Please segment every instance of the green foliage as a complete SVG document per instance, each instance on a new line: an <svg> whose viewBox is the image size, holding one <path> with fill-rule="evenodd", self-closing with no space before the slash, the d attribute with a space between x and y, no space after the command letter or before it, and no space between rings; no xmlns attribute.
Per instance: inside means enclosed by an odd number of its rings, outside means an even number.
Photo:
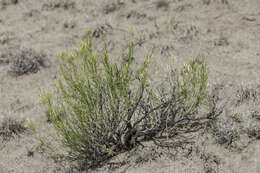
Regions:
<svg viewBox="0 0 260 173"><path fill-rule="evenodd" d="M206 103L207 91L207 69L205 63L192 60L181 69L181 72L171 69L167 77L161 86L157 88L153 88L148 77L148 70L151 54L147 55L144 61L138 68L133 66L134 42L130 41L125 61L118 65L111 60L105 46L104 50L100 53L95 52L92 47L92 33L88 32L85 40L82 40L77 50L71 53L61 52L60 76L57 87L57 92L53 93L42 93L41 102L45 105L47 112L47 116L58 134L61 145L67 149L68 153L67 157L70 159L84 162L85 166L95 166L115 155L120 152L128 150L134 147L144 140L149 140L157 138L160 133L161 138L165 133L168 136L174 134L177 129L183 128L192 121L198 121L196 115L201 105Z"/></svg>

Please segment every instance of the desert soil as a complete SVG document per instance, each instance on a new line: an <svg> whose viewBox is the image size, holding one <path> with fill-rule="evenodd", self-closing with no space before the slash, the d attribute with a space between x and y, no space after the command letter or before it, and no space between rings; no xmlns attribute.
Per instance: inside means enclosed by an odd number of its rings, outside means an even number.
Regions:
<svg viewBox="0 0 260 173"><path fill-rule="evenodd" d="M21 121L30 118L40 121L44 111L40 106L37 85L40 84L46 88L54 89L58 74L58 65L56 55L62 51L72 51L84 37L84 33L89 27L95 32L94 37L96 46L102 46L104 34L112 57L120 57L125 50L129 39L129 32L132 28L135 32L136 50L136 58L142 58L141 56L155 44L156 48L152 60L163 71L168 61L169 57L174 56L177 68L191 57L195 57L204 52L209 69L209 82L218 89L220 98L219 106L223 106L223 113L219 116L217 125L213 130L206 133L194 133L192 139L193 143L170 149L160 149L149 143L143 145L147 146L133 152L129 162L124 163L124 156L119 156L103 167L92 172L110 172L173 173L260 173L260 141L248 135L248 128L260 124L259 102L260 90L259 84L260 64L260 0L254 0L130 0L41 0L0 0L0 122L8 117ZM76 168L70 168L69 164L61 165L42 150L39 143L29 130L8 140L3 140L0 144L0 173L28 173L79 172ZM24 63L16 61L18 56L23 56L30 66L26 69L19 69ZM40 58L45 58L44 64Z"/></svg>

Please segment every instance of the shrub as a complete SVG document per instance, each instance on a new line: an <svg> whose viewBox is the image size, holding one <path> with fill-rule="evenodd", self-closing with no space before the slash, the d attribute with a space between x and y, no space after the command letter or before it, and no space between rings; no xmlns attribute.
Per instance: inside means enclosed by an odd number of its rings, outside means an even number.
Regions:
<svg viewBox="0 0 260 173"><path fill-rule="evenodd" d="M250 125L247 130L247 133L249 137L254 137L259 139L260 137L260 126L258 125Z"/></svg>
<svg viewBox="0 0 260 173"><path fill-rule="evenodd" d="M217 121L215 121L213 128L213 133L216 139L216 142L219 144L226 144L228 146L232 144L232 142L233 142L239 138L239 134L238 130L234 127L233 122L232 120L225 120L221 119Z"/></svg>
<svg viewBox="0 0 260 173"><path fill-rule="evenodd" d="M1 0L0 3L0 8L2 5L2 8L5 8L5 6L14 4L18 4L18 0Z"/></svg>
<svg viewBox="0 0 260 173"><path fill-rule="evenodd" d="M0 128L0 137L4 140L2 141L7 141L11 139L13 137L22 133L26 130L26 128L23 124L23 123L13 119L9 118L5 118L1 123Z"/></svg>
<svg viewBox="0 0 260 173"><path fill-rule="evenodd" d="M39 52L39 53L31 49L21 49L20 52L15 55L13 60L8 71L8 73L14 76L20 76L24 74L31 73L37 73L40 69L40 67L46 67L46 56L43 52Z"/></svg>
<svg viewBox="0 0 260 173"><path fill-rule="evenodd" d="M49 0L45 1L45 2L42 7L43 10L52 10L57 8L61 8L65 10L71 9L75 8L76 4L77 3L70 1L72 0Z"/></svg>
<svg viewBox="0 0 260 173"><path fill-rule="evenodd" d="M241 88L237 90L237 102L236 104L237 106L243 103L243 102L247 102L251 100L254 102L257 102L259 99L260 89L259 91L260 87L260 86L254 86L256 87L248 86L241 86Z"/></svg>
<svg viewBox="0 0 260 173"><path fill-rule="evenodd" d="M190 60L189 64L184 65L180 72L171 68L162 85L155 88L151 83L148 76L148 70L151 54L148 54L142 63L137 67L133 67L136 58L133 58L134 50L134 42L130 40L126 60L116 64L110 58L106 48L100 53L95 52L92 47L92 37L93 33L88 32L86 39L81 42L77 50L71 53L61 52L60 77L58 81L57 90L55 93L47 92L41 92L41 100L47 111L47 116L58 134L60 143L68 152L67 158L83 162L86 167L95 166L107 160L118 153L129 150L146 140L154 140L166 138L174 135L178 129L194 128L188 125L196 121L203 119L203 117L198 117L198 112L202 105L206 104L207 92L207 69L204 61Z"/></svg>

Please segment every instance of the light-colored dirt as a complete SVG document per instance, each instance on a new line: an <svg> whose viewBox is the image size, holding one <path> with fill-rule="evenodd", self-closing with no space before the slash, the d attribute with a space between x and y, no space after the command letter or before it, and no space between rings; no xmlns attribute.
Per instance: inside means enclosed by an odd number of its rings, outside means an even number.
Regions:
<svg viewBox="0 0 260 173"><path fill-rule="evenodd" d="M27 118L33 118L37 120L44 113L39 104L39 97L36 89L38 83L50 89L54 87L57 77L57 66L56 55L63 50L73 50L84 36L86 29L91 28L97 32L95 43L100 46L102 42L102 33L106 34L109 50L114 57L119 57L125 51L130 29L135 28L135 39L138 43L136 50L136 59L156 43L156 50L152 60L163 70L169 56L174 56L178 65L186 62L189 57L193 57L202 52L207 56L206 61L210 70L209 79L211 83L221 86L221 99L227 103L222 117L228 119L237 112L241 115L242 123L235 123L234 128L238 128L240 138L228 147L217 143L212 133L196 136L195 144L188 147L190 152L189 156L183 156L188 151L179 149L182 153L175 158L167 157L167 154L151 161L136 165L132 164L123 166L113 171L105 167L99 169L93 172L119 172L166 173L170 172L183 173L203 173L256 173L260 172L260 141L247 137L246 130L250 123L259 123L257 119L252 118L251 112L259 110L258 101L248 98L237 106L238 90L242 87L250 87L255 91L259 83L260 65L260 0L170 0L166 1L158 0L66 0L20 0L16 3L11 0L0 0L0 120L6 117L10 117L21 120ZM65 168L56 163L46 154L40 152L38 143L30 133L26 133L5 143L0 143L0 173L42 173L65 172ZM38 52L43 51L48 57L48 66L42 68L36 73L29 73L16 77L9 74L10 65L14 59L12 55L25 48L32 49ZM28 156L28 151L34 151L34 156Z"/></svg>

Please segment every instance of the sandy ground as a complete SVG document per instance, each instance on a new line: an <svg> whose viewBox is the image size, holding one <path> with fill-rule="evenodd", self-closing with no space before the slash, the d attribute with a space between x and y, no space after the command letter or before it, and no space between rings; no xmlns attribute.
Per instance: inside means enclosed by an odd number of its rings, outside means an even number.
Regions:
<svg viewBox="0 0 260 173"><path fill-rule="evenodd" d="M238 137L227 144L219 142L211 132L204 134L194 134L194 144L171 150L174 154L177 150L179 154L167 155L170 151L153 148L148 144L147 153L152 153L156 150L155 158L143 163L136 161L113 168L106 166L93 172L119 172L166 173L170 172L183 173L260 173L260 141L248 137L247 129L250 125L260 123L257 118L260 92L259 87L260 61L260 0L170 0L166 1L158 0L71 0L0 0L0 120L9 117L20 120L27 118L38 119L44 113L39 104L39 97L36 89L38 83L50 89L54 87L57 76L57 67L56 55L63 50L73 50L84 36L84 32L87 28L91 28L96 32L95 37L97 45L102 43L102 35L107 34L108 48L113 56L118 57L125 51L130 29L135 28L135 39L138 44L136 48L137 57L150 48L156 42L156 50L152 60L162 68L166 65L168 57L174 56L178 65L204 51L210 71L209 80L219 88L221 101L225 106L221 119L227 124L231 122L227 130L238 132ZM40 150L39 144L30 132L26 132L17 137L13 138L6 142L0 143L0 173L32 173L77 172L76 169L68 169L69 165L62 166L55 162L46 154ZM33 50L34 54L44 53L48 60L47 65L38 63L32 73L16 76L10 73L16 57L24 50ZM114 160L119 163L123 161L119 157ZM137 158L147 157L134 154ZM227 127L220 125L220 131ZM138 153L145 154L144 148ZM235 116L239 116L239 121L235 121Z"/></svg>

